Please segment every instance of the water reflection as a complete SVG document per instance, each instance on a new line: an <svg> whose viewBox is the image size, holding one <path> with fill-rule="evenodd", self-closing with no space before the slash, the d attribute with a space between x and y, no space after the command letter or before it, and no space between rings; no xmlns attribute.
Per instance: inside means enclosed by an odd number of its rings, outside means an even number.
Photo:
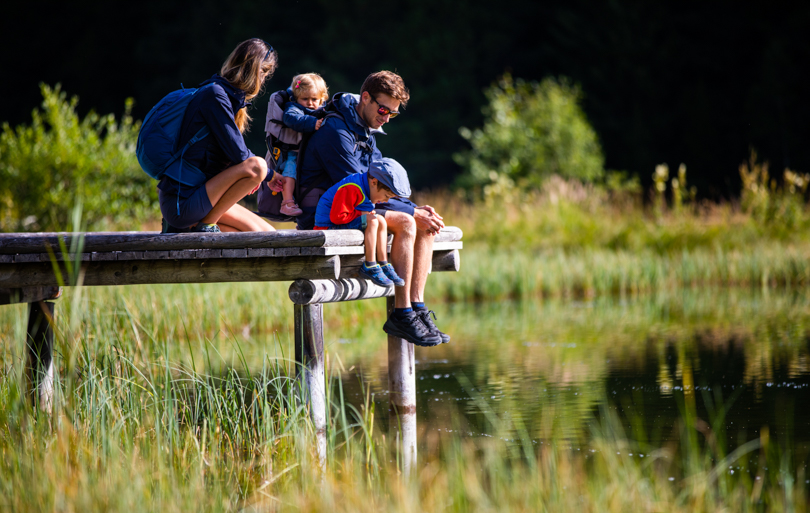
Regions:
<svg viewBox="0 0 810 513"><path fill-rule="evenodd" d="M770 426L771 437L789 437L796 443L807 445L810 440L810 412L800 406L810 399L810 365L807 354L810 337L810 298L806 292L765 293L746 289L725 290L685 290L677 293L627 299L603 298L590 302L552 301L456 304L439 309L440 325L453 335L453 343L443 347L416 350L417 418L421 441L425 432L455 430L467 436L529 436L534 443L564 439L575 445L583 442L606 409L620 413L629 435L656 444L672 439L684 406L694 405L699 417L711 423L723 408L727 410L722 425L731 447L757 437L762 426ZM387 369L380 355L343 355L344 362L354 366L383 409L387 407ZM350 398L363 396L356 376L345 376L344 385ZM497 430L507 424L510 431Z"/></svg>

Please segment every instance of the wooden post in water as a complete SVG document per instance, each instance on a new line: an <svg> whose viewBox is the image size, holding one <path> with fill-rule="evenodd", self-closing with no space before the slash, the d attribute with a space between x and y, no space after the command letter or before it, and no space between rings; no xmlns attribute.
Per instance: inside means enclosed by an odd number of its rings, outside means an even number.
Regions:
<svg viewBox="0 0 810 513"><path fill-rule="evenodd" d="M29 303L29 314L26 339L27 357L25 370L26 382L26 388L33 405L50 414L52 410L54 390L53 375L53 343L54 337L53 326L55 311L55 305L53 300L42 300Z"/></svg>
<svg viewBox="0 0 810 513"><path fill-rule="evenodd" d="M297 373L302 393L310 408L310 414L316 430L317 444L317 451L321 467L326 463L326 414L323 339L323 326L322 303L304 305L294 304L295 354Z"/></svg>
<svg viewBox="0 0 810 513"><path fill-rule="evenodd" d="M402 458L403 473L409 476L415 468L417 456L416 435L417 428L416 419L416 390L414 345L398 337L388 336L388 367L389 401L389 432L397 432ZM395 301L394 296L388 296L387 301L387 308L389 316L393 312Z"/></svg>

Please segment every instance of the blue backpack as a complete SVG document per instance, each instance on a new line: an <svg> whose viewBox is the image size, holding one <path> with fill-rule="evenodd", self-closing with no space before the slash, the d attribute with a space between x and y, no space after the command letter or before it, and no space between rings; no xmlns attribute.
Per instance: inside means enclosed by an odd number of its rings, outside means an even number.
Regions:
<svg viewBox="0 0 810 513"><path fill-rule="evenodd" d="M137 139L136 154L141 167L150 176L158 180L167 176L182 184L193 187L205 183L207 179L204 173L194 166L184 162L183 155L188 148L209 134L208 126L202 128L181 148L177 149L181 126L187 106L196 93L203 89L184 88L169 93L150 110L143 122Z"/></svg>

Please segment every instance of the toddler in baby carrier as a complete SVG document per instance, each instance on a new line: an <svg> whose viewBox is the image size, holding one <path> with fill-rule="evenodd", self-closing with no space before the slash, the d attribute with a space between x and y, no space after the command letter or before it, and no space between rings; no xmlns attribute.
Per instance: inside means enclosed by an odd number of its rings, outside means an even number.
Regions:
<svg viewBox="0 0 810 513"><path fill-rule="evenodd" d="M280 222L292 221L303 212L298 206L296 199L303 195L298 184L297 173L303 148L310 135L320 128L326 113L322 106L328 97L326 85L322 78L314 72L295 76L289 89L272 93L269 102L265 128L268 151L266 158L269 170L277 171L285 177L284 187L280 197L263 183L258 196L259 215Z"/></svg>

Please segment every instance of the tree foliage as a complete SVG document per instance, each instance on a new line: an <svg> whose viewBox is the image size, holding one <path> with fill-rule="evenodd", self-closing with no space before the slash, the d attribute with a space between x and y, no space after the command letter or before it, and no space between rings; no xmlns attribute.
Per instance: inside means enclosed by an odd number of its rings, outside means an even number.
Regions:
<svg viewBox="0 0 810 513"><path fill-rule="evenodd" d="M470 150L455 154L455 160L466 170L456 183L465 189L495 184L514 183L522 187L537 188L550 174L591 182L603 176L604 158L597 136L580 106L581 90L566 79L545 78L541 83L516 80L507 74L485 92L489 104L483 109L485 120L482 129L461 128L459 133L472 145Z"/></svg>
<svg viewBox="0 0 810 513"><path fill-rule="evenodd" d="M33 111L31 125L23 124L13 128L4 122L0 136L0 229L5 231L64 230L69 226L74 206L81 202L85 221L90 229L102 229L111 221L117 223L137 222L154 216L158 209L155 183L140 168L134 152L140 122L134 122L130 114L132 100L126 100L125 113L118 123L113 115L101 116L91 111L81 120L76 112L78 97L68 98L58 85L54 88L42 84L41 89L43 100L41 108Z"/></svg>

